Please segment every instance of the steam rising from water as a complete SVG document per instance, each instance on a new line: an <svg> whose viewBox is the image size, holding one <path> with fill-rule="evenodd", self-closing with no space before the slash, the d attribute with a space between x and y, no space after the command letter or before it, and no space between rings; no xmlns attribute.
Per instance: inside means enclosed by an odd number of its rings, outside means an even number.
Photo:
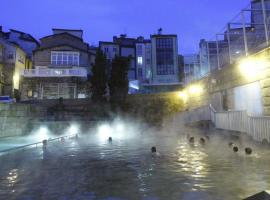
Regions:
<svg viewBox="0 0 270 200"><path fill-rule="evenodd" d="M91 188L92 192L100 197L99 199L105 199L105 195L113 193L120 196L126 191L130 194L141 194L145 197L155 195L161 199L198 199L189 197L186 192L200 192L205 195L214 191L214 195L225 196L220 199L233 199L240 192L246 196L251 193L255 193L258 188L263 189L267 187L270 174L268 165L270 161L267 157L259 158L252 156L245 156L243 152L235 154L228 146L228 142L232 141L240 147L253 144L244 139L237 140L218 136L211 131L184 127L178 120L170 120L161 127L150 127L142 122L131 119L116 118L115 120L101 122L91 127L86 128L81 124L72 123L63 130L62 135L80 133L80 140L73 139L54 143L45 150L37 148L14 155L18 159L11 159L11 163L15 161L14 168L10 167L8 174L3 175L10 185L5 186L7 192L12 189L16 194L27 192L33 188L47 195L60 195L64 194L79 195ZM57 137L45 124L39 127L29 136L29 140L39 140ZM153 158L150 151L151 146L156 146L161 155L157 158ZM199 144L200 137L204 137L207 133L211 139L204 145ZM255 183L257 187L249 186L245 188L241 182L247 183L249 178ZM195 137L195 144L189 144L187 135ZM253 159L260 160L261 164L256 165ZM112 144L107 141L110 136L113 140ZM256 175L251 175L255 169ZM25 162L28 158L32 162ZM141 199L137 195L135 199ZM211 197L202 199L213 199Z"/></svg>

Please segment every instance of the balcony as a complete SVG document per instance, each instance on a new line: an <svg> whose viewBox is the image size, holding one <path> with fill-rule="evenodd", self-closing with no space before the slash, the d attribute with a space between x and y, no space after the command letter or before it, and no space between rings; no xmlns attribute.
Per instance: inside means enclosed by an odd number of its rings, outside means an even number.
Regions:
<svg viewBox="0 0 270 200"><path fill-rule="evenodd" d="M51 69L45 68L47 69L26 69L21 71L21 75L25 77L87 77L87 70L84 68L78 68L62 69L56 68L58 69Z"/></svg>

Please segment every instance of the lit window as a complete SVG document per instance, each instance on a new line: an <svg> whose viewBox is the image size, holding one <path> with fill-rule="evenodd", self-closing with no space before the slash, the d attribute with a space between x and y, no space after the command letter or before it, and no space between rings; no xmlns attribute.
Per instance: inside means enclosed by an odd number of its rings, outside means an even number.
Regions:
<svg viewBox="0 0 270 200"><path fill-rule="evenodd" d="M143 63L143 58L141 56L137 58L137 61L138 65L142 65Z"/></svg>

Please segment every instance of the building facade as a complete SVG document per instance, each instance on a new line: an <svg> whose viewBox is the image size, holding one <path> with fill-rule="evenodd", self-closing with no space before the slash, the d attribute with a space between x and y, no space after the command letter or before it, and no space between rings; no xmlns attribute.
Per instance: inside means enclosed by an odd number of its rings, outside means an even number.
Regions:
<svg viewBox="0 0 270 200"><path fill-rule="evenodd" d="M171 84L175 83L178 84L179 82L178 61L178 48L177 35L165 35L159 34L157 35L152 35L151 37L152 49L152 78L151 83L154 84Z"/></svg>
<svg viewBox="0 0 270 200"><path fill-rule="evenodd" d="M166 91L170 90L169 86L177 86L181 85L179 80L180 74L178 63L178 54L177 35L164 35L160 33L156 35L152 35L150 39L146 39L143 37L133 38L129 38L125 35L120 35L120 37L113 37L113 42L100 42L100 47L106 55L109 62L117 55L131 58L130 65L128 74L130 90L131 93L145 93L159 91L159 88L165 86L161 91Z"/></svg>
<svg viewBox="0 0 270 200"><path fill-rule="evenodd" d="M15 98L19 100L20 98L20 83L21 79L20 75L20 71L26 69L30 69L32 66L32 59L31 61L32 54L32 50L36 48L39 44L31 35L23 32L14 30L12 29L8 32L4 32L0 26L0 96L9 96Z"/></svg>
<svg viewBox="0 0 270 200"><path fill-rule="evenodd" d="M91 71L91 67L94 62L95 56L91 51L89 45L83 41L83 30L53 29L53 34L40 39L41 42L39 48L36 49L33 54L33 69L27 69L22 72L23 81L22 96L23 100L36 99L56 99L61 97L65 99L87 98L90 94L90 86L88 81Z"/></svg>
<svg viewBox="0 0 270 200"><path fill-rule="evenodd" d="M15 43L19 46L20 46L23 51L26 52L26 53L30 60L31 59L32 59L33 50L37 48L39 46L39 42L31 35L27 33L24 33L24 32L12 29L10 29L10 31L5 34L6 36L6 40L8 40L10 42Z"/></svg>
<svg viewBox="0 0 270 200"><path fill-rule="evenodd" d="M130 61L128 73L129 85L129 93L136 93L139 91L141 83L147 83L151 80L151 41L147 40L142 37L134 38L129 38L125 35L120 35L119 37L113 36L113 42L108 42L100 41L99 45L101 49L106 55L108 62L108 70L110 73L111 67L111 63L114 57L117 56L129 57Z"/></svg>
<svg viewBox="0 0 270 200"><path fill-rule="evenodd" d="M140 84L150 83L152 75L152 47L151 40L145 40L143 37L139 37L136 43L136 58L137 78Z"/></svg>
<svg viewBox="0 0 270 200"><path fill-rule="evenodd" d="M129 38L125 35L120 35L120 37L114 36L112 42L108 42L100 41L99 45L101 49L106 55L108 62L108 67L110 71L112 59L117 55L118 56L129 57L130 59L130 63L128 73L128 77L129 81L133 81L137 79L137 75L136 70L137 72L136 65L136 39L132 38Z"/></svg>
<svg viewBox="0 0 270 200"><path fill-rule="evenodd" d="M4 49L3 45L0 44L0 96L4 95L3 94L4 84L4 70L3 72L4 60L3 56L4 54Z"/></svg>
<svg viewBox="0 0 270 200"><path fill-rule="evenodd" d="M184 84L187 84L191 82L200 78L201 78L200 69L200 56L197 54L191 54L189 55L185 55L183 56L184 68L184 75L185 79L184 80Z"/></svg>

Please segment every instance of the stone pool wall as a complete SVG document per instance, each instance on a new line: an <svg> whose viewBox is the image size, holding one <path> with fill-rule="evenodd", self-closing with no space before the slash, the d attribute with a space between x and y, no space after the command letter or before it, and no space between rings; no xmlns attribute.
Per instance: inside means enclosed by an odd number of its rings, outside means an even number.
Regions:
<svg viewBox="0 0 270 200"><path fill-rule="evenodd" d="M41 107L36 106L32 105L22 104L0 104L0 137L4 137L17 136L28 134L31 127L29 126L30 122L33 122L33 120L37 120L43 116L44 116L44 113Z"/></svg>

